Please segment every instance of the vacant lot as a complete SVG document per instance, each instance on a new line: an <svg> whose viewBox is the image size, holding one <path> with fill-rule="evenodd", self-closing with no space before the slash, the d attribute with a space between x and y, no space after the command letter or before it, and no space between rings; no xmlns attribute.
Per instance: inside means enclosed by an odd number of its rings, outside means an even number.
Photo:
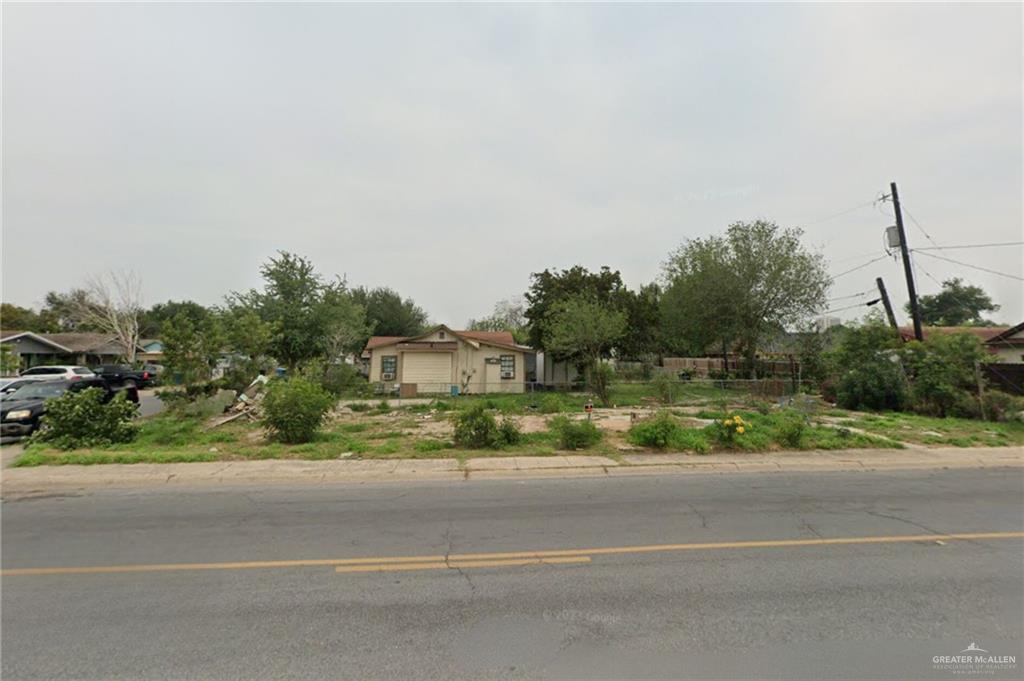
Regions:
<svg viewBox="0 0 1024 681"><path fill-rule="evenodd" d="M245 417L214 428L206 420L164 414L144 420L137 440L128 444L66 452L30 445L14 466L77 464L204 461L290 458L295 459L454 458L460 461L480 456L548 456L565 452L550 420L560 414L576 421L588 420L583 408L591 398L585 394L538 393L519 395L470 396L417 402L402 407L385 401L341 402L313 442L293 446L270 441L258 421ZM598 442L576 451L621 460L621 454L645 451L686 451L696 454L718 451L754 452L787 449L823 450L830 449L918 446L1024 445L1024 424L928 418L909 414L864 414L835 409L810 396L800 396L794 400L769 399L707 385L681 385L669 396L654 397L650 384L616 385L611 408L595 408L590 418L602 435ZM522 434L519 443L499 449L463 449L453 443L455 417L472 405L481 405L499 419L513 420ZM656 418L670 422L676 434L659 449L639 444L630 429ZM743 432L723 440L721 423L738 415L743 421Z"/></svg>

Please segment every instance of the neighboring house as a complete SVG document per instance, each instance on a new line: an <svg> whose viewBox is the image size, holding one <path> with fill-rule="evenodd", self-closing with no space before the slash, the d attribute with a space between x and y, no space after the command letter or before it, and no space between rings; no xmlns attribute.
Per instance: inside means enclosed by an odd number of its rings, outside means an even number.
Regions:
<svg viewBox="0 0 1024 681"><path fill-rule="evenodd" d="M401 393L450 394L456 390L460 393L476 393L525 392L527 381L533 381L535 372L535 355L533 349L517 344L510 332L486 332L453 330L442 325L418 336L406 337L374 336L367 343L362 356L368 367L368 378L371 383L404 386Z"/></svg>
<svg viewBox="0 0 1024 681"><path fill-rule="evenodd" d="M1024 321L1020 324L1006 329L986 340L985 345L995 356L994 361L1001 363L1024 364Z"/></svg>
<svg viewBox="0 0 1024 681"><path fill-rule="evenodd" d="M932 335L947 335L961 333L967 333L975 336L994 354L998 354L997 345L1005 346L1005 343L995 340L1019 327L994 326L990 327L962 326L958 327L944 326L926 326L921 329L925 342ZM900 334L904 341L910 341L915 339L913 327L905 326L899 328ZM997 359L993 356L992 361L1012 361L1021 362L1019 351L1016 359ZM1018 341L1023 345L1024 341Z"/></svg>
<svg viewBox="0 0 1024 681"><path fill-rule="evenodd" d="M139 344L140 350L136 357L138 361L151 362L159 364L164 359L164 350L162 342L158 339L140 339Z"/></svg>
<svg viewBox="0 0 1024 681"><path fill-rule="evenodd" d="M99 333L37 333L25 331L1 331L0 336L0 344L9 347L23 369L39 365L70 364L91 366L116 363L122 359L125 353L123 347L110 335Z"/></svg>

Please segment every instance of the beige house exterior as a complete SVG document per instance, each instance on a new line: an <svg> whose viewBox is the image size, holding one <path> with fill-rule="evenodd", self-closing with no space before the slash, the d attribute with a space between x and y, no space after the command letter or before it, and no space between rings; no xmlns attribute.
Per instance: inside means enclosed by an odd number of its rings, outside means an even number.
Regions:
<svg viewBox="0 0 1024 681"><path fill-rule="evenodd" d="M1024 363L1024 322L1013 327L1007 329L987 340L985 344L991 353L995 356L992 361L1003 363L1019 364Z"/></svg>
<svg viewBox="0 0 1024 681"><path fill-rule="evenodd" d="M397 385L403 395L415 394L449 394L520 393L526 390L528 367L535 360L532 348L516 344L510 332L485 332L452 330L446 326L439 326L419 336L409 337L389 337L377 336L370 338L363 353L363 359L368 362L368 378L371 383L378 383L389 387Z"/></svg>

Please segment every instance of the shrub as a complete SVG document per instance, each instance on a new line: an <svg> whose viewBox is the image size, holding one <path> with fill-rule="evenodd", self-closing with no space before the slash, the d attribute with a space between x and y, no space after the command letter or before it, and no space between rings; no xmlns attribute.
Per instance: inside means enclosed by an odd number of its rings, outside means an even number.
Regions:
<svg viewBox="0 0 1024 681"><path fill-rule="evenodd" d="M347 405L350 410L357 413L370 411L371 407L372 406L364 402L355 402Z"/></svg>
<svg viewBox="0 0 1024 681"><path fill-rule="evenodd" d="M511 445L517 444L520 442L522 435L517 423L511 419L505 416L498 425L498 433L499 437L503 443Z"/></svg>
<svg viewBox="0 0 1024 681"><path fill-rule="evenodd" d="M715 422L707 427L715 439L720 443L727 446L734 446L751 427L749 423L745 421L738 414Z"/></svg>
<svg viewBox="0 0 1024 681"><path fill-rule="evenodd" d="M68 450L79 448L102 446L132 441L137 432L137 427L131 420L136 412L136 406L119 394L104 404L104 392L97 388L90 388L79 392L69 392L47 401L41 429L33 436L32 440L46 442L59 449Z"/></svg>
<svg viewBox="0 0 1024 681"><path fill-rule="evenodd" d="M985 418L990 421L1003 421L1018 420L1024 412L1024 399L998 390L986 390L982 398L982 405Z"/></svg>
<svg viewBox="0 0 1024 681"><path fill-rule="evenodd" d="M846 371L840 378L836 387L837 405L847 409L901 410L906 402L906 385L900 366L889 357L879 356L859 366Z"/></svg>
<svg viewBox="0 0 1024 681"><path fill-rule="evenodd" d="M794 448L798 448L802 445L807 427L807 421L802 415L792 413L779 416L776 422L776 438L780 445Z"/></svg>
<svg viewBox="0 0 1024 681"><path fill-rule="evenodd" d="M660 373L652 380L652 386L657 397L664 404L673 404L674 400L676 384L668 374Z"/></svg>
<svg viewBox="0 0 1024 681"><path fill-rule="evenodd" d="M381 400L378 404L375 409L379 413L383 414L390 413L391 409L389 402L386 400Z"/></svg>
<svg viewBox="0 0 1024 681"><path fill-rule="evenodd" d="M565 404L561 396L556 394L546 394L541 399L539 405L539 411L544 414L554 414L559 413L565 410Z"/></svg>
<svg viewBox="0 0 1024 681"><path fill-rule="evenodd" d="M590 421L577 421L564 416L556 416L549 422L549 429L555 435L561 449L572 450L587 448L596 444L602 439L603 433Z"/></svg>
<svg viewBox="0 0 1024 681"><path fill-rule="evenodd" d="M312 440L335 401L333 397L317 384L302 377L295 377L287 380L276 380L269 383L265 399L263 400L264 412L263 422L273 439L290 444L304 443Z"/></svg>
<svg viewBox="0 0 1024 681"><path fill-rule="evenodd" d="M640 421L634 424L628 432L627 439L634 444L641 446L662 449L675 446L679 439L681 431L684 430L672 416L666 412L660 412L652 418Z"/></svg>
<svg viewBox="0 0 1024 681"><path fill-rule="evenodd" d="M590 368L587 374L587 378L589 386L603 406L610 406L610 392L612 384L615 378L615 373L612 366L604 362L599 362Z"/></svg>
<svg viewBox="0 0 1024 681"><path fill-rule="evenodd" d="M454 443L459 446L474 449L497 449L506 445L518 443L520 437L519 430L515 423L508 419L503 419L500 427L493 416L485 409L483 404L475 404L460 412L455 418Z"/></svg>

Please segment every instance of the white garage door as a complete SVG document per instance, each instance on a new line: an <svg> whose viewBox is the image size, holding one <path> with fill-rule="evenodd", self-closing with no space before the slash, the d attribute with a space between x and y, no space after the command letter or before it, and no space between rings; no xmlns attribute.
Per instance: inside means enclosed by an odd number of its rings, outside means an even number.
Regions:
<svg viewBox="0 0 1024 681"><path fill-rule="evenodd" d="M404 353L403 358L402 382L417 384L419 392L448 392L452 379L452 353L439 353L419 352L417 353Z"/></svg>

